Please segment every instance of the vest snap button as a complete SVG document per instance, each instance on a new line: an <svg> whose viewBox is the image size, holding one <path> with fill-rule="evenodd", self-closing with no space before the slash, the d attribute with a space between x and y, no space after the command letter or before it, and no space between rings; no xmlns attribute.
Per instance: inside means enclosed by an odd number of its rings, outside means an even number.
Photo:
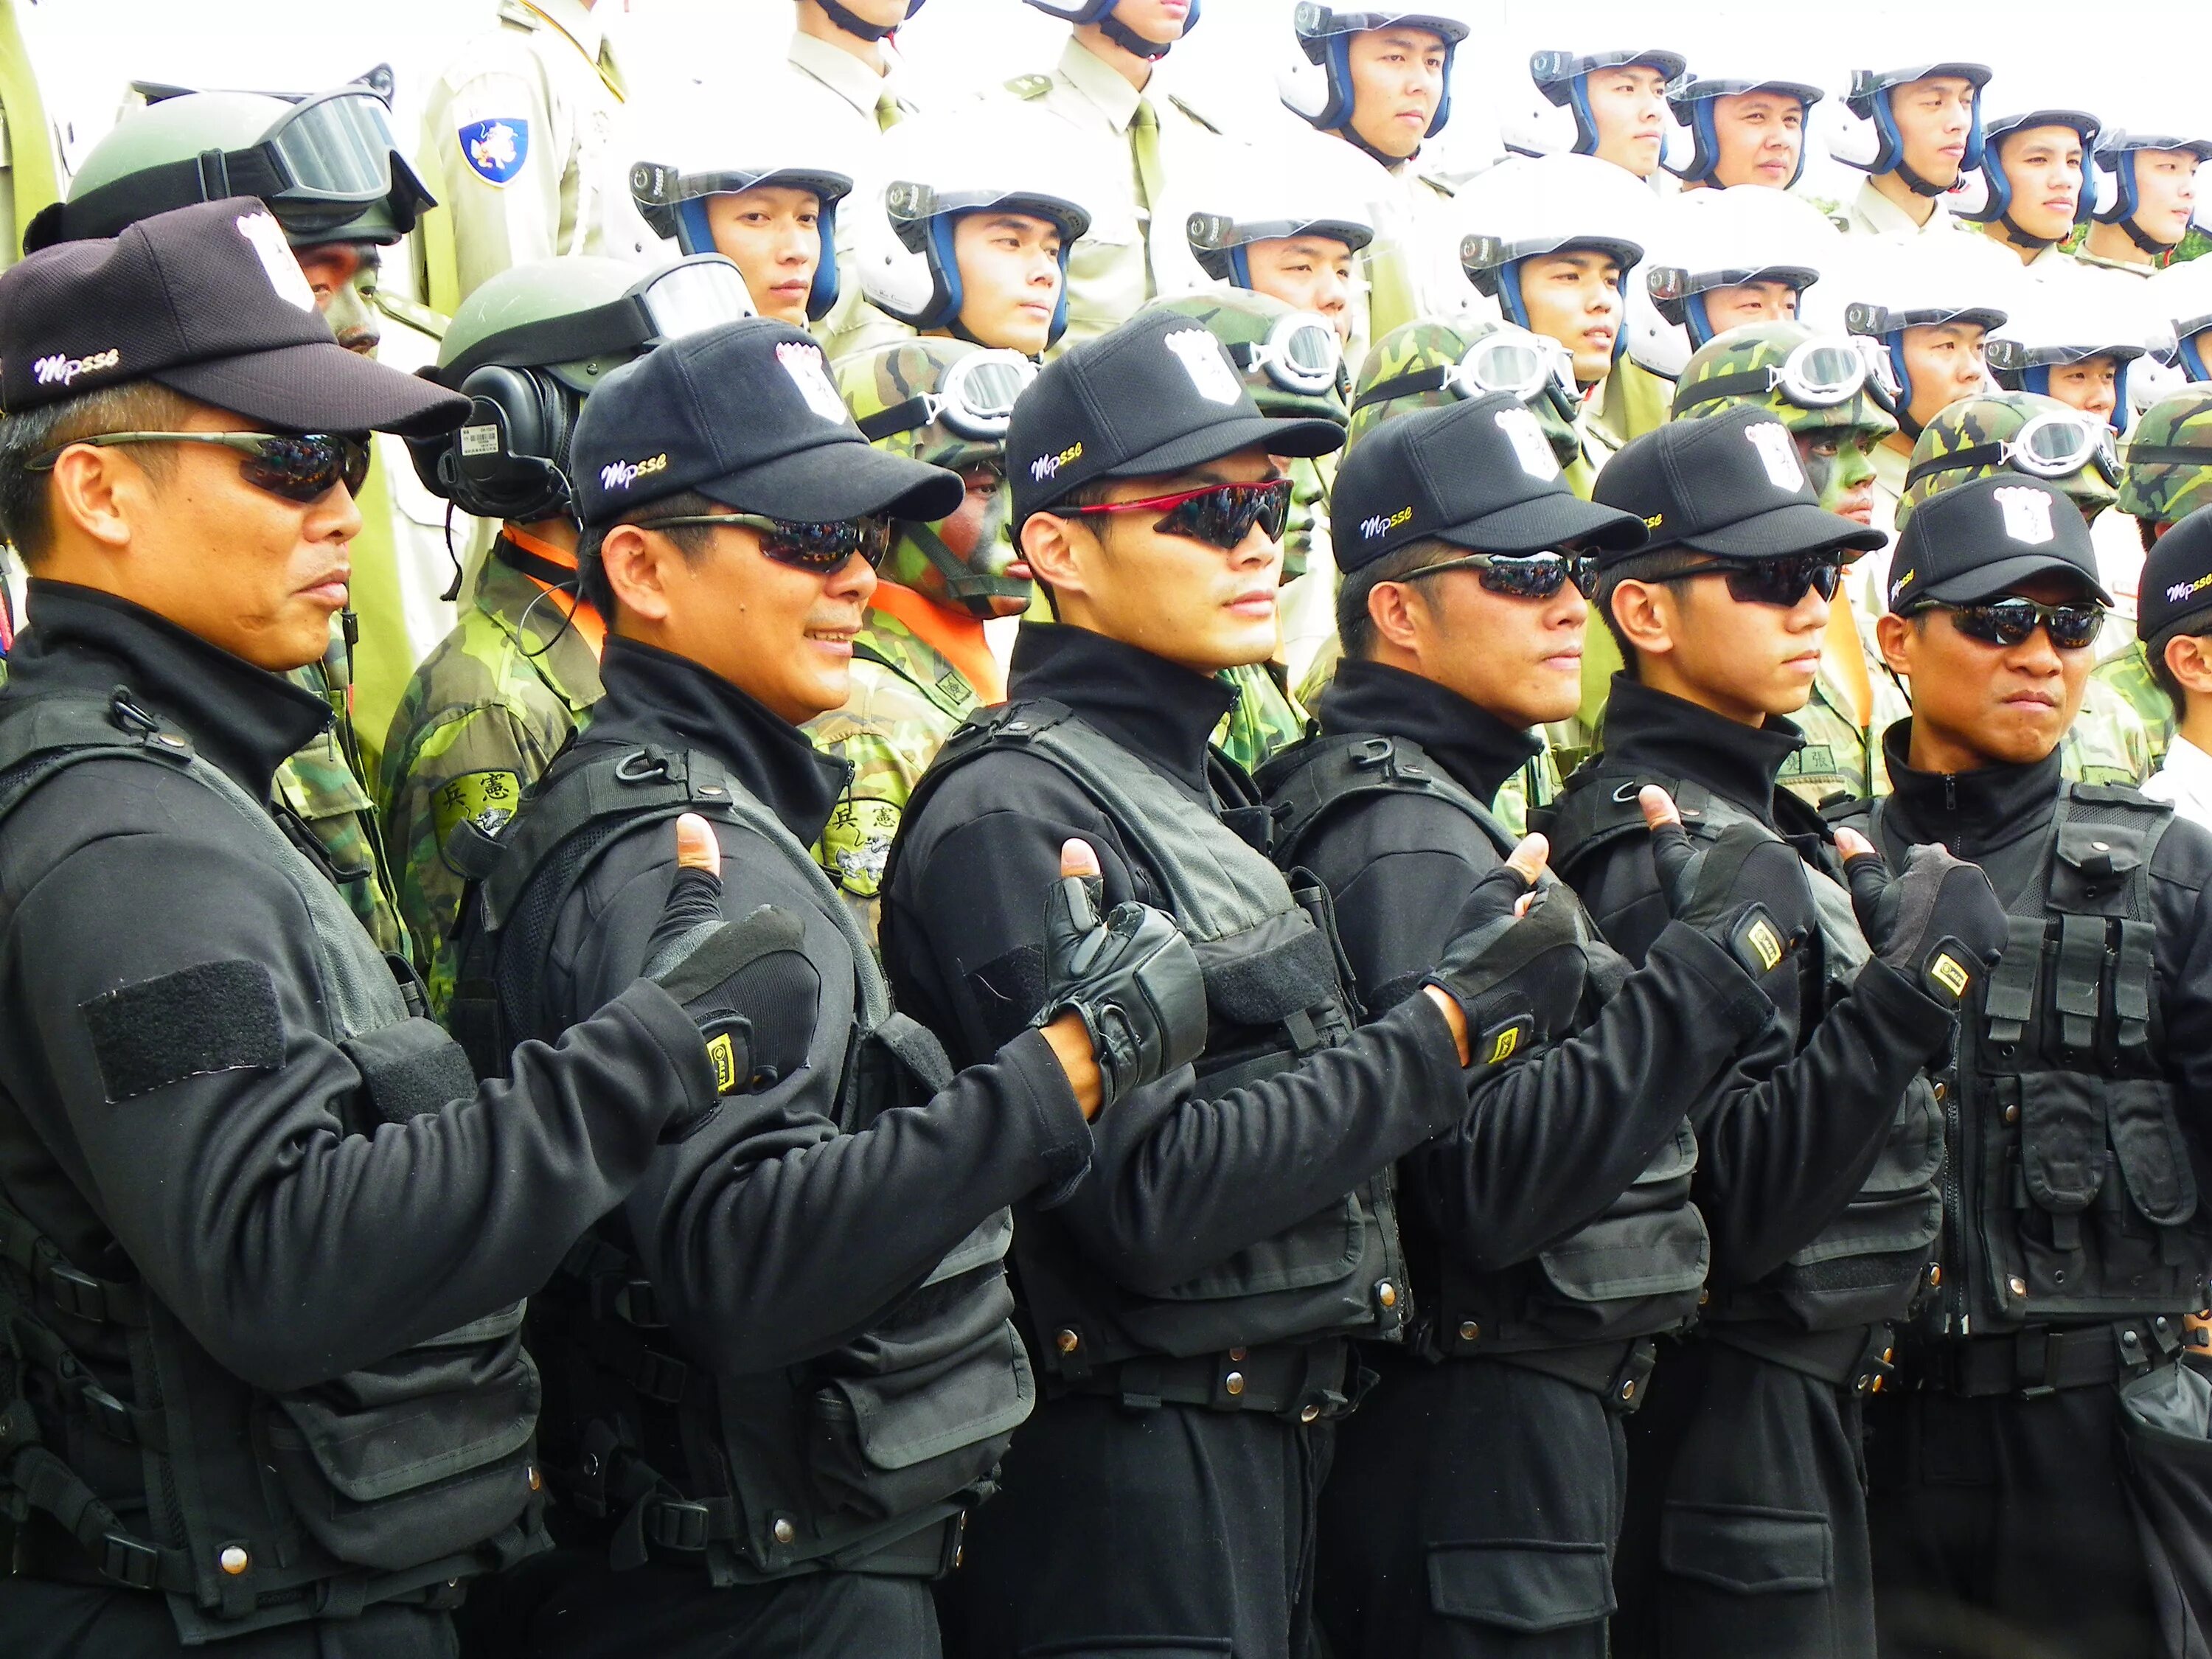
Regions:
<svg viewBox="0 0 2212 1659"><path fill-rule="evenodd" d="M778 1517L774 1521L771 1529L773 1537L777 1543L787 1545L794 1541L796 1534L795 1526L788 1518Z"/></svg>
<svg viewBox="0 0 2212 1659"><path fill-rule="evenodd" d="M1055 1334L1054 1345L1058 1352L1063 1354L1072 1354L1077 1351L1080 1345L1079 1334L1073 1329L1064 1328Z"/></svg>
<svg viewBox="0 0 2212 1659"><path fill-rule="evenodd" d="M2024 1279L2018 1276L2010 1276L2007 1281L2008 1290L2014 1297L2023 1297L2027 1295L2028 1287Z"/></svg>
<svg viewBox="0 0 2212 1659"><path fill-rule="evenodd" d="M542 1478L538 1468L534 1465L527 1466L526 1474L529 1488L533 1493L540 1491L542 1486Z"/></svg>
<svg viewBox="0 0 2212 1659"><path fill-rule="evenodd" d="M1232 1396L1240 1396L1246 1387L1244 1376L1240 1371L1231 1370L1225 1376L1224 1385L1226 1392Z"/></svg>
<svg viewBox="0 0 2212 1659"><path fill-rule="evenodd" d="M1697 1305L1702 1308L1709 1304L1711 1298L1711 1292L1709 1289L1701 1288L1698 1293Z"/></svg>
<svg viewBox="0 0 2212 1659"><path fill-rule="evenodd" d="M246 1574L251 1565L251 1559L246 1548L237 1543L222 1547L218 1558L218 1565L227 1575L235 1577Z"/></svg>
<svg viewBox="0 0 2212 1659"><path fill-rule="evenodd" d="M1934 1097L1939 1102L1943 1101L1947 1097L1948 1092L1947 1086L1943 1082L1938 1081L1933 1085Z"/></svg>
<svg viewBox="0 0 2212 1659"><path fill-rule="evenodd" d="M1398 1297L1396 1287L1388 1279L1378 1282L1376 1293L1380 1305L1386 1310L1395 1308Z"/></svg>
<svg viewBox="0 0 2212 1659"><path fill-rule="evenodd" d="M1625 1402L1631 1401L1634 1399L1637 1390L1637 1383L1632 1378L1623 1382L1620 1389L1620 1398Z"/></svg>
<svg viewBox="0 0 2212 1659"><path fill-rule="evenodd" d="M1317 1420L1320 1414L1320 1408L1317 1405L1309 1404L1301 1408L1299 1420L1302 1425L1310 1425Z"/></svg>
<svg viewBox="0 0 2212 1659"><path fill-rule="evenodd" d="M1248 1351L1244 1346L1233 1347L1228 1351L1228 1358L1233 1363L1241 1363L1247 1358Z"/></svg>
<svg viewBox="0 0 2212 1659"><path fill-rule="evenodd" d="M1928 1270L1928 1282L1929 1288L1939 1288L1942 1281L1941 1265L1931 1263Z"/></svg>
<svg viewBox="0 0 2212 1659"><path fill-rule="evenodd" d="M1480 1328L1478 1322L1468 1320L1462 1322L1458 1328L1458 1335L1462 1340L1470 1342L1478 1340L1480 1334Z"/></svg>
<svg viewBox="0 0 2212 1659"><path fill-rule="evenodd" d="M2003 1121L2008 1124L2017 1123L2020 1115L2019 1107L2015 1104L2008 1104L2003 1110Z"/></svg>

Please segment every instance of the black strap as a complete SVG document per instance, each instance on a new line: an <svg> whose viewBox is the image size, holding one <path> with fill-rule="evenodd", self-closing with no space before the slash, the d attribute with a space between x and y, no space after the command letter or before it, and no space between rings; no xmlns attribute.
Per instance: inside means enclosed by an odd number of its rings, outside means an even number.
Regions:
<svg viewBox="0 0 2212 1659"><path fill-rule="evenodd" d="M1940 1344L1930 1381L1943 1390L1967 1398L2015 1395L2026 1399L2045 1397L2061 1389L2108 1383L2169 1360L2181 1351L2183 1322L2179 1315L2157 1315L2060 1330L2036 1325L2009 1335L1955 1340Z"/></svg>
<svg viewBox="0 0 2212 1659"><path fill-rule="evenodd" d="M1375 384L1360 392L1352 408L1352 414L1376 404L1390 401L1399 398L1441 391L1449 381L1453 366L1441 365L1430 368L1409 371Z"/></svg>
<svg viewBox="0 0 2212 1659"><path fill-rule="evenodd" d="M1516 840L1487 807L1440 769L1419 745L1406 738L1379 734L1338 734L1309 738L1277 755L1263 766L1256 781L1267 797L1273 825L1273 852L1278 863L1287 867L1300 862L1305 841L1320 822L1353 800L1382 793L1425 795L1463 811L1503 857L1512 851Z"/></svg>
<svg viewBox="0 0 2212 1659"><path fill-rule="evenodd" d="M863 436L872 442L925 427L930 421L929 398L923 395L917 395L859 420L858 426Z"/></svg>
<svg viewBox="0 0 2212 1659"><path fill-rule="evenodd" d="M2010 915L2007 919L2008 941L2003 953L1987 981L1984 994L1985 1028L1989 1042L2002 1049L2023 1042L2033 1018L2045 929L2045 919L2040 915Z"/></svg>
<svg viewBox="0 0 2212 1659"><path fill-rule="evenodd" d="M1679 389L1671 403L1671 414L1679 418L1686 409L1709 401L1732 397L1763 397L1772 389L1772 381L1766 370L1747 370L1712 377Z"/></svg>
<svg viewBox="0 0 2212 1659"><path fill-rule="evenodd" d="M520 546L505 535L495 538L491 555L507 568L556 590L574 592L578 587L580 574L574 566L565 567Z"/></svg>
<svg viewBox="0 0 2212 1659"><path fill-rule="evenodd" d="M2174 465L2212 468L2212 447L2185 445L2150 445L2131 441L2126 447L2124 459L2127 465Z"/></svg>

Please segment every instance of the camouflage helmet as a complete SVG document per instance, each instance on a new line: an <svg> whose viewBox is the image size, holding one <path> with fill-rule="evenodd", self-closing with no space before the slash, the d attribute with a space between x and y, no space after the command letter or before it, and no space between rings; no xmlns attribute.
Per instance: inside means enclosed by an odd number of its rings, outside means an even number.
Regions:
<svg viewBox="0 0 2212 1659"><path fill-rule="evenodd" d="M1325 319L1252 290L1224 287L1154 301L1141 314L1170 313L1189 318L1215 335L1240 368L1246 386L1263 415L1274 418L1322 418L1344 427L1348 420L1348 378L1334 327Z"/></svg>
<svg viewBox="0 0 2212 1659"><path fill-rule="evenodd" d="M1469 313L1449 319L1421 318L1391 331L1372 345L1355 379L1347 444L1355 443L1381 422L1417 410L1444 406L1478 392L1464 390L1451 375L1485 340L1525 342L1533 351L1556 361L1564 352L1546 337L1533 336L1509 323ZM1582 453L1572 400L1557 375L1546 377L1540 390L1523 400L1536 416L1559 464L1569 465Z"/></svg>
<svg viewBox="0 0 2212 1659"><path fill-rule="evenodd" d="M2173 522L2212 502L2212 385L2191 385L2151 406L2140 418L2127 444L2118 509L2141 520L2154 524Z"/></svg>
<svg viewBox="0 0 2212 1659"><path fill-rule="evenodd" d="M412 230L422 211L436 203L397 149L390 122L388 75L300 99L237 92L182 92L128 111L88 154L71 180L66 201L43 210L24 233L27 252L65 240L111 237L150 215L230 194L262 197L295 248L341 242L397 243Z"/></svg>
<svg viewBox="0 0 2212 1659"><path fill-rule="evenodd" d="M2033 421L2055 419L2080 424L2094 441L2093 459L2069 473L2045 480L2067 495L2088 520L2115 503L2114 483L2104 474L2110 453L2104 423L2051 398L2030 392L1998 392L1959 399L1938 412L1915 442L1906 485L1896 510L1895 526L1901 531L1918 505L1936 495L1971 481L2026 469L2009 459L1997 459L1993 447L2011 442ZM1936 470L1931 463L1986 447L1993 451L1987 459Z"/></svg>
<svg viewBox="0 0 2212 1659"><path fill-rule="evenodd" d="M1792 319L1743 325L1723 332L1692 354L1676 385L1672 411L1675 418L1704 418L1741 406L1771 410L1792 433L1835 432L1868 433L1884 438L1898 431L1897 421L1880 406L1865 382L1841 401L1818 404L1794 399L1783 371L1793 356L1810 343L1820 343L1863 365L1853 343ZM1764 392L1752 389L1757 380L1767 383Z"/></svg>
<svg viewBox="0 0 2212 1659"><path fill-rule="evenodd" d="M995 440L971 427L966 434L947 423L947 410L938 404L956 368L963 361L981 358L992 365L1013 356L951 337L915 336L841 358L832 367L838 389L853 416L878 449L957 471L1003 459L1003 431Z"/></svg>

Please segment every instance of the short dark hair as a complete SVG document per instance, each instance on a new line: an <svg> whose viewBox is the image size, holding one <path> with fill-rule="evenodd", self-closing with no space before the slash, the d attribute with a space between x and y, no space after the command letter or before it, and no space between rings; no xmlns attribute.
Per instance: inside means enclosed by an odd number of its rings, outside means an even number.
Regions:
<svg viewBox="0 0 2212 1659"><path fill-rule="evenodd" d="M0 415L0 538L14 547L28 568L41 565L52 550L54 535L48 471L31 471L31 462L74 442L106 433L178 429L203 407L189 398L151 380L138 380L92 391L16 413ZM158 483L165 479L174 463L174 449L164 445L133 446L132 459Z"/></svg>
<svg viewBox="0 0 2212 1659"><path fill-rule="evenodd" d="M1622 582L1632 580L1650 583L1686 574L1708 562L1704 556L1679 544L1643 549L1601 571L1595 602L1602 623L1613 638L1631 678L1640 678L1637 652L1615 618L1613 598Z"/></svg>
<svg viewBox="0 0 2212 1659"><path fill-rule="evenodd" d="M618 607L605 572L601 554L604 541L611 530L623 524L652 530L662 520L738 511L695 491L684 491L637 506L606 525L580 531L576 554L580 596L606 620L612 621ZM678 526L661 531L687 560L695 562L706 554L715 526Z"/></svg>
<svg viewBox="0 0 2212 1659"><path fill-rule="evenodd" d="M2177 720L2187 715L2187 689L2181 684L2166 661L2166 647L2175 639L2185 637L2203 638L2212 635L2212 614L2200 613L2179 623L2156 636L2146 648L2150 673L2158 688L2168 700Z"/></svg>
<svg viewBox="0 0 2212 1659"><path fill-rule="evenodd" d="M1337 599L1336 624L1345 660L1370 660L1378 641L1369 607L1369 599L1374 589L1382 583L1404 581L1432 564L1463 555L1467 550L1433 538L1423 538L1342 575Z"/></svg>

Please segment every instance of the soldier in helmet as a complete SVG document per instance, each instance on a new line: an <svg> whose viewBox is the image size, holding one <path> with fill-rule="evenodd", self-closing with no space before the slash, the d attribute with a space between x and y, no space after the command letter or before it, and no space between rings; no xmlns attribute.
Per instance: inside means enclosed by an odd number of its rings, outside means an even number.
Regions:
<svg viewBox="0 0 2212 1659"><path fill-rule="evenodd" d="M1736 327L1711 341L1692 355L1677 385L1673 410L1677 419L1699 419L1744 406L1770 409L1792 434L1805 472L1824 508L1865 526L1873 523L1873 452L1897 427L1867 389L1865 364L1848 342L1793 320ZM1855 624L1855 606L1832 605L1817 674L1806 707L1792 717L1808 741L1784 762L1778 781L1814 805L1835 794L1869 796L1887 789L1879 750L1880 732L1907 711L1902 692Z"/></svg>
<svg viewBox="0 0 2212 1659"><path fill-rule="evenodd" d="M1528 69L1535 95L1522 118L1506 122L1503 135L1509 151L1533 156L1566 153L1593 156L1625 170L1639 180L1650 180L1660 169L1668 120L1668 87L1685 76L1687 61L1678 52L1649 48L1619 48L1586 52L1542 51L1531 54Z"/></svg>
<svg viewBox="0 0 2212 1659"><path fill-rule="evenodd" d="M2127 444L2117 508L2135 521L2141 544L2147 553L2173 525L2212 501L2212 386L2191 385L2145 410ZM2093 673L2093 684L2116 691L2142 719L2148 731L2154 761L2162 754L2173 730L2172 708L2155 683L2144 647L2139 642L2100 665Z"/></svg>
<svg viewBox="0 0 2212 1659"><path fill-rule="evenodd" d="M1689 136L1683 155L1667 154L1662 165L1683 181L1685 193L1748 186L1787 191L1798 183L1803 173L1810 107L1824 98L1823 88L1808 81L1771 74L1771 63L1762 63L1756 70L1697 66L1668 83L1665 94L1677 125Z"/></svg>
<svg viewBox="0 0 2212 1659"><path fill-rule="evenodd" d="M921 337L841 360L833 366L840 394L875 447L958 474L966 489L958 510L937 520L899 520L854 649L850 691L843 706L808 723L816 747L848 764L852 774L817 846L817 860L874 938L877 900L890 848L912 789L939 748L972 710L1005 699L1004 672L984 635L985 622L1024 614L1035 590L1010 536L1003 433L1015 398L1036 375L1035 365L1018 353L945 337Z"/></svg>
<svg viewBox="0 0 2212 1659"><path fill-rule="evenodd" d="M2071 256L2063 248L2087 213L2085 193L2089 159L2102 127L2097 117L2079 109L2045 106L2023 109L2014 106L2008 113L1987 120L1979 179L1967 179L1966 188L1980 184L1981 204L1958 210L1959 217L1980 224L1984 233L2039 275L2065 267Z"/></svg>
<svg viewBox="0 0 2212 1659"><path fill-rule="evenodd" d="M2045 478L2057 486L2091 524L2113 503L2115 466L2110 434L2101 422L2048 397L2005 391L1959 400L1934 417L1916 443L1907 484L1896 516L1899 532L1930 498L1977 478L2012 474ZM2064 776L2092 784L2134 786L2148 775L2156 761L2144 721L2125 697L2093 678L2060 748Z"/></svg>
<svg viewBox="0 0 2212 1659"><path fill-rule="evenodd" d="M129 114L85 157L65 200L49 205L26 228L26 248L116 234L138 219L188 204L250 190L266 201L338 343L364 356L376 356L389 315L377 301L383 250L404 236L432 199L395 147L384 92L363 82L295 101L243 93L195 93L167 97ZM383 949L404 951L407 944L368 788L385 721L430 633L447 556L428 550L398 499L413 483L403 444L387 436L360 499L363 527L353 544L352 608L337 622L325 661L297 671L295 680L331 702L335 723L278 771L278 787L330 854L350 904ZM408 476L397 483L385 475L397 464Z"/></svg>
<svg viewBox="0 0 2212 1659"><path fill-rule="evenodd" d="M1869 174L1866 182L1848 206L1843 222L1846 230L1857 234L1906 236L1949 231L1954 225L1943 198L1957 185L1963 172L1981 166L1984 149L1980 96L1993 74L1984 64L1956 59L1878 70L1854 70L1843 103L1850 118L1831 147L1835 160Z"/></svg>
<svg viewBox="0 0 2212 1659"><path fill-rule="evenodd" d="M2212 155L2212 139L2199 133L2154 132L2115 129L2103 134L2094 149L2093 223L2076 255L2082 266L2142 279L2169 264L2190 228L2197 209L2198 170Z"/></svg>
<svg viewBox="0 0 2212 1659"><path fill-rule="evenodd" d="M460 823L502 824L601 693L598 665L605 621L578 590L569 440L585 400L604 376L663 338L750 313L743 277L716 255L698 256L647 276L625 262L580 255L520 265L489 279L466 299L446 332L433 380L471 399L468 421L459 431L414 447L423 483L459 508L501 526L453 631L427 656L409 682L384 743L376 797L398 866L399 907L426 977L432 1009L442 1016L454 985L450 940L467 877L449 846Z"/></svg>
<svg viewBox="0 0 2212 1659"><path fill-rule="evenodd" d="M1214 282L1268 296L1293 310L1324 316L1346 343L1360 333L1364 317L1354 303L1356 258L1374 241L1374 227L1357 210L1316 211L1309 204L1311 191L1297 190L1287 179L1273 181L1273 189L1255 189L1247 180L1232 176L1192 197L1196 207L1185 226L1192 252Z"/></svg>

